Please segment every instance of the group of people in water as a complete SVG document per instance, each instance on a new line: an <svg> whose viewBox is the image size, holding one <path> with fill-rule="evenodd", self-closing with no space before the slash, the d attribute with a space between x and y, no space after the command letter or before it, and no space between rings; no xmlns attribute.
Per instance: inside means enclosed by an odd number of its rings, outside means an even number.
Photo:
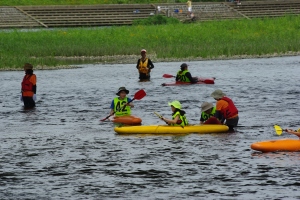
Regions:
<svg viewBox="0 0 300 200"><path fill-rule="evenodd" d="M211 95L217 102L215 107L212 103L204 102L201 106L201 111L200 124L226 124L229 128L229 130L233 130L234 127L237 126L239 118L237 109L232 100L225 95L221 90L217 89ZM126 96L130 92L124 87L120 87L116 93L117 97L112 100L110 108L110 115L111 117L114 113L116 117L117 116L122 116L131 115L131 110L134 106L131 99ZM184 126L189 125L185 110L182 110L182 104L177 100L167 103L171 108L172 113L172 117L171 119L163 117L161 119L171 126Z"/></svg>
<svg viewBox="0 0 300 200"><path fill-rule="evenodd" d="M224 124L228 126L229 130L233 130L238 124L239 119L238 110L232 100L221 90L218 89L211 93L211 97L216 100L216 104L214 107L213 103L205 102L201 103L201 111L200 124ZM23 101L25 109L35 107L36 95L36 84L37 80L36 76L33 72L33 66L29 63L25 63L24 67L25 74L21 86L21 92L22 94L20 98ZM110 108L111 108L110 115L121 116L131 115L131 110L134 106L131 99L126 96L130 92L124 87L120 87L116 93L117 97L112 100ZM172 111L172 118L170 119L162 117L161 119L171 126L184 126L189 125L185 110L183 110L180 102L176 100L168 103ZM150 81L150 73L154 66L151 60L146 55L147 50L143 49L141 51L141 57L138 61L136 67L139 72L139 77L140 81ZM197 83L197 78L192 77L190 72L188 70L188 65L184 62L180 67L180 69L177 73L175 80L183 82ZM299 132L288 129L287 132L294 134L300 137L300 133Z"/></svg>

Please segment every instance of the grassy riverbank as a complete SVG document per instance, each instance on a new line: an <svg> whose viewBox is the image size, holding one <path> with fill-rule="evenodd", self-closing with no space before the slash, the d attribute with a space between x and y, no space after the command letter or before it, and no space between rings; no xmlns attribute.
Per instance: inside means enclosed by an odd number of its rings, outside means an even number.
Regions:
<svg viewBox="0 0 300 200"><path fill-rule="evenodd" d="M146 48L154 62L168 60L216 59L221 57L225 59L238 55L255 56L278 53L283 54L289 52L300 52L300 16L287 16L280 18L247 20L217 21L188 24L161 25L157 26L132 26L101 28L57 29L51 30L25 31L17 30L6 32L0 32L0 53L1 57L0 64L0 69L15 68L22 66L24 62L29 62L35 65L50 66L78 63L79 61L75 59L60 59L63 58L80 58L80 62L88 63L101 62L127 62L135 63L139 55L140 49ZM122 60L127 56L132 60L130 61Z"/></svg>

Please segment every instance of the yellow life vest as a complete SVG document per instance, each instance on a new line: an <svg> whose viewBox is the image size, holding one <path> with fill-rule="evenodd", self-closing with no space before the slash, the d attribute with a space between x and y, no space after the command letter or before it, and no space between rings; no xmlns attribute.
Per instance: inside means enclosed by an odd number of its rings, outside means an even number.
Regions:
<svg viewBox="0 0 300 200"><path fill-rule="evenodd" d="M138 67L139 73L142 73L148 75L149 71L148 64L148 59L147 57L143 63L142 59L140 59L139 66Z"/></svg>
<svg viewBox="0 0 300 200"><path fill-rule="evenodd" d="M186 115L181 116L179 111L175 112L172 116L172 119L175 119L176 116L179 115L179 120L181 120L181 124L170 124L173 126L184 126L188 125L188 121L186 117L184 116Z"/></svg>
<svg viewBox="0 0 300 200"><path fill-rule="evenodd" d="M126 97L122 100L119 99L119 97L115 97L117 98L114 98L114 108L115 116L121 116L130 115L131 113L131 111L130 106L125 106L124 108L124 105L128 103L128 98Z"/></svg>
<svg viewBox="0 0 300 200"><path fill-rule="evenodd" d="M181 82L190 82L192 81L188 78L187 78L185 74L189 71L187 70L183 70L185 71L178 71L177 75L178 77Z"/></svg>

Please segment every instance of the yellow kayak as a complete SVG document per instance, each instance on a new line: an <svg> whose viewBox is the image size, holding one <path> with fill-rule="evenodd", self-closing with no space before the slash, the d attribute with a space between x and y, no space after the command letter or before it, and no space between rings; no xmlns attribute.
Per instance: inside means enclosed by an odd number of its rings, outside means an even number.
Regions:
<svg viewBox="0 0 300 200"><path fill-rule="evenodd" d="M225 125L218 125L212 124L210 125L191 125L183 127L179 126L158 125L154 125L134 126L130 126L116 127L115 126L114 131L119 134L153 134L157 133L158 134L169 134L196 133L216 133L227 132L229 128Z"/></svg>

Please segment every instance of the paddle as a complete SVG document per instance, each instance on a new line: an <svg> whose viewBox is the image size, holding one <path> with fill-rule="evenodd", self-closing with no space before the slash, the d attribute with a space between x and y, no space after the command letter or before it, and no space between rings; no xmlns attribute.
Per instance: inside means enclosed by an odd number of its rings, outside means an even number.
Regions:
<svg viewBox="0 0 300 200"><path fill-rule="evenodd" d="M287 129L283 129L278 125L274 125L275 133L276 131L277 135L281 135L283 131L287 131ZM300 127L297 131L296 129L295 132L300 132Z"/></svg>
<svg viewBox="0 0 300 200"><path fill-rule="evenodd" d="M163 119L163 116L162 116L156 112L153 113L158 116L161 120L165 121L166 125L167 124L169 123ZM180 126L183 128L184 128L181 124Z"/></svg>
<svg viewBox="0 0 300 200"><path fill-rule="evenodd" d="M202 81L197 81L199 82L203 82L207 84L214 84L214 81L212 80L206 79ZM172 78L177 77L170 74L163 74L163 77L166 78Z"/></svg>
<svg viewBox="0 0 300 200"><path fill-rule="evenodd" d="M123 106L123 108L125 108L127 104L128 104L135 100L140 100L144 97L146 96L146 92L142 89L138 91L135 93L135 94L133 99ZM102 119L99 121L104 121L106 120L114 114L116 112L113 112L113 113Z"/></svg>
<svg viewBox="0 0 300 200"><path fill-rule="evenodd" d="M168 124L163 118L163 116L162 116L156 112L153 113L158 116L161 120L165 121L166 124Z"/></svg>

